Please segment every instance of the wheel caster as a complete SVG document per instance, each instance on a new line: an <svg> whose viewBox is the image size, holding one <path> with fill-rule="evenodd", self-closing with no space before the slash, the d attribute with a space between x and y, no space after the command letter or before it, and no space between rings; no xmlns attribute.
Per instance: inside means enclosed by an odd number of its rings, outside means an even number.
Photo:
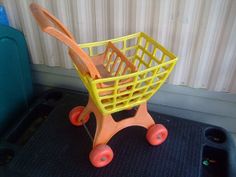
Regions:
<svg viewBox="0 0 236 177"><path fill-rule="evenodd" d="M100 145L99 145L93 148L89 155L90 162L91 162L93 166L98 167L103 167L109 164L112 160L114 155L112 150L108 145L102 144Z"/></svg>
<svg viewBox="0 0 236 177"><path fill-rule="evenodd" d="M78 106L76 107L75 107L70 111L69 116L70 121L72 125L76 126L80 126L84 123L86 123L89 119L89 114L85 116L83 122L82 121L78 121L78 119L80 115L84 109L84 107L82 106Z"/></svg>
<svg viewBox="0 0 236 177"><path fill-rule="evenodd" d="M166 128L161 124L156 124L152 126L148 129L146 136L147 141L152 145L156 146L162 144L166 139L168 135L168 132Z"/></svg>

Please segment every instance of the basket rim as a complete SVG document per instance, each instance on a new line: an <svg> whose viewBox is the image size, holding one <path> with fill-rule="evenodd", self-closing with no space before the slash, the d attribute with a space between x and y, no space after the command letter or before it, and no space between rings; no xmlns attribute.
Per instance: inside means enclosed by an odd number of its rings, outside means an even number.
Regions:
<svg viewBox="0 0 236 177"><path fill-rule="evenodd" d="M144 32L138 32L136 33L135 33L119 37L107 39L108 40L103 40L94 42L90 42L78 44L82 49L85 48L100 46L101 46L109 42L109 41L115 43L115 42L119 42L123 40L127 40L132 39L132 38L141 36L147 38L152 42L157 45L159 49L161 49L162 52L168 56L172 58L177 58L177 56L173 53L165 48L161 43L157 42L158 41L154 39L150 36Z"/></svg>

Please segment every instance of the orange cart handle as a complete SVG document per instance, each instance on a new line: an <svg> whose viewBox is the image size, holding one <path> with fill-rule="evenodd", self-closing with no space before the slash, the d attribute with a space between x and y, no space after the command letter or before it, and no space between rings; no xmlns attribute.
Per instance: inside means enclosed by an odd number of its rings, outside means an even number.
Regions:
<svg viewBox="0 0 236 177"><path fill-rule="evenodd" d="M74 37L73 36L66 28L55 16L51 15L48 11L37 4L35 3L31 3L30 8L31 11L33 15L41 29L43 31L56 38L65 44L69 47L69 53L73 53L80 57L73 57L72 59L74 63L80 71L84 74L89 73L92 78L99 78L101 77L97 69L91 60L91 59L78 45L75 41Z"/></svg>

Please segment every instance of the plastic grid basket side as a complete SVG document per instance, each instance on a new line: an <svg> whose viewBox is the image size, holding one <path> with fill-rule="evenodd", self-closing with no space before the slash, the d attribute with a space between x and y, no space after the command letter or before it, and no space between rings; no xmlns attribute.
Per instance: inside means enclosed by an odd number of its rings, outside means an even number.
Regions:
<svg viewBox="0 0 236 177"><path fill-rule="evenodd" d="M172 70L176 63L177 59L172 53L168 51L162 46L144 33L135 33L135 34L114 39L110 40L80 45L80 47L84 49L88 49L87 51L90 56L98 55L104 51L97 52L102 45L105 48L108 41L110 41L116 45L128 58L137 68L139 70L137 72L119 76L99 79L93 80L88 76L82 76L80 72L79 73L82 80L89 92L92 98L99 109L103 114L109 114L123 110L132 107L136 106L150 99L153 94L158 90L167 78ZM131 79L131 82L122 82L127 79ZM106 85L106 87L101 87L101 85Z"/></svg>
<svg viewBox="0 0 236 177"><path fill-rule="evenodd" d="M106 51L106 46L109 41L111 42L118 48L129 58L130 58L129 55L130 57L132 52L134 56L137 46L138 45L136 45L138 37L143 33L140 32L138 33L136 33L129 35L112 39L101 41L89 43L82 44L78 45L91 57L101 54Z"/></svg>
<svg viewBox="0 0 236 177"><path fill-rule="evenodd" d="M119 111L132 107L139 105L144 102L151 98L152 95L159 89L166 79L171 71L175 63L174 61L170 61L170 62L162 64L157 67L153 67L142 71L130 74L123 76L116 77L91 81L93 85L91 88L93 89L93 93L95 93L95 98L98 105L102 112L106 114L110 114ZM98 85L106 83L106 82L113 83L111 86L104 88L99 88ZM131 77L133 81L125 84L118 84L122 80L130 79ZM165 71L159 72L161 68L167 65L167 63L170 67L170 69ZM102 94L102 93L106 92L106 95ZM124 89L124 87L128 88L130 89ZM124 90L126 91L119 91Z"/></svg>

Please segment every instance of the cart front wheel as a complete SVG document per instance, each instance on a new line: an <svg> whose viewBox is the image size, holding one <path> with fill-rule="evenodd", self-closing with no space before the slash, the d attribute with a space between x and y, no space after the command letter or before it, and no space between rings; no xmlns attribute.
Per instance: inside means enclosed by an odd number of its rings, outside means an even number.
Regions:
<svg viewBox="0 0 236 177"><path fill-rule="evenodd" d="M90 153L89 156L90 162L91 162L93 166L98 167L103 167L109 164L112 160L114 155L112 150L108 145L102 144L103 145L99 145L94 148L93 149Z"/></svg>
<svg viewBox="0 0 236 177"><path fill-rule="evenodd" d="M89 114L84 117L83 122L82 121L78 121L78 119L80 115L84 109L84 107L82 106L79 106L75 107L70 111L69 116L71 124L75 126L80 126L84 123L86 123L89 119Z"/></svg>
<svg viewBox="0 0 236 177"><path fill-rule="evenodd" d="M147 141L152 145L156 146L162 144L166 139L168 135L168 132L166 128L161 124L156 124L152 126L148 129L146 136Z"/></svg>

